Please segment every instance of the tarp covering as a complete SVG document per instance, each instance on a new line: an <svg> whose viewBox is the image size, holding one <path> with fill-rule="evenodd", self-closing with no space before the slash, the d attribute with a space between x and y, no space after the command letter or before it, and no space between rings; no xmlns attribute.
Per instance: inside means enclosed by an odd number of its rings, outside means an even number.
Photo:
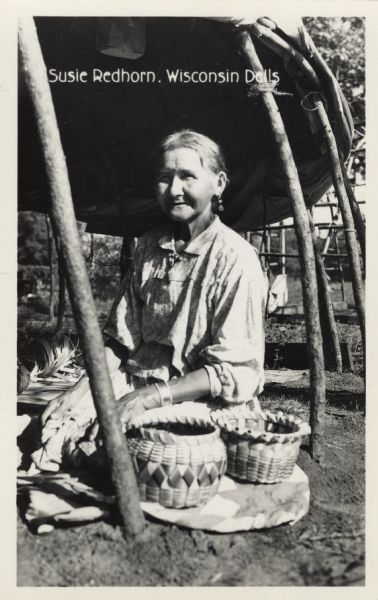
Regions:
<svg viewBox="0 0 378 600"><path fill-rule="evenodd" d="M152 151L164 135L181 128L191 128L214 138L223 148L228 166L230 183L224 195L225 210L221 219L236 230L247 231L289 216L291 211L284 178L274 147L266 114L252 81L247 82L249 66L238 49L234 35L241 20L192 18L80 18L44 17L35 19L46 65L68 168L77 218L88 223L88 230L100 233L134 236L166 221L154 198ZM307 35L300 21L271 22L266 28L264 19L251 20L251 35L268 78L279 76L276 100L282 115L295 158L307 205L312 206L331 185L329 161L316 115L302 108L301 101L310 92L318 91L322 93L341 154L345 158L350 150L353 128L348 107L338 87L336 96L330 92L325 71L313 58ZM49 195L43 160L30 99L20 71L19 138L19 210L48 211ZM226 81L196 83L170 82L167 72L181 71L225 74ZM136 81L94 81L94 68L99 75L106 71L135 73ZM87 73L86 81L65 83L51 81L66 72ZM156 74L156 81L142 80L146 71ZM239 73L239 81L227 81L229 73Z"/></svg>

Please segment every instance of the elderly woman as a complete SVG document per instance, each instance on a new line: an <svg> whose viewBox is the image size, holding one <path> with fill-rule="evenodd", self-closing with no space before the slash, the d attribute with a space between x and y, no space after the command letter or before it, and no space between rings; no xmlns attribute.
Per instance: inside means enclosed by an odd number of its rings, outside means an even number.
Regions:
<svg viewBox="0 0 378 600"><path fill-rule="evenodd" d="M221 399L230 405L255 401L263 386L264 314L266 287L258 256L254 248L237 234L223 224L215 213L223 208L221 198L227 182L224 159L218 145L203 135L187 129L172 134L163 140L158 149L156 171L156 195L158 203L171 222L168 226L153 230L139 238L133 264L124 280L104 330L106 337L106 355L121 418L126 421L152 408L205 398ZM87 378L85 375L77 385L48 406L43 415L42 447L34 456L34 461L41 468L58 469L64 444L80 439L96 417ZM92 425L89 439L98 432Z"/></svg>

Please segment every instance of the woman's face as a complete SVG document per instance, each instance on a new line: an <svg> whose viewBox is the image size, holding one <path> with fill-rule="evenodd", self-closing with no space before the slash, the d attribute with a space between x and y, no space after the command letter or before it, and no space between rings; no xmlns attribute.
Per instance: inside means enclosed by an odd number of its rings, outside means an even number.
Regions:
<svg viewBox="0 0 378 600"><path fill-rule="evenodd" d="M226 175L222 172L215 174L205 165L203 166L199 155L195 150L182 147L168 151L164 153L162 163L157 176L156 191L157 199L162 210L171 220L189 223L193 223L197 220L211 216L211 203L214 195L222 195L226 182Z"/></svg>

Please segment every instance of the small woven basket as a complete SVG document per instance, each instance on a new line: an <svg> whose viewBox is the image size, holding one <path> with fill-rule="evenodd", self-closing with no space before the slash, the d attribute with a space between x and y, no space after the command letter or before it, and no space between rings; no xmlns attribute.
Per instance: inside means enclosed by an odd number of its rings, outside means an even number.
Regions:
<svg viewBox="0 0 378 600"><path fill-rule="evenodd" d="M221 477L227 470L227 456L225 444L221 439L219 430L208 420L180 415L175 417L159 415L150 416L147 414L132 421L127 432L128 445L136 471L141 500L157 502L166 507L179 508L199 505L205 503L216 494Z"/></svg>
<svg viewBox="0 0 378 600"><path fill-rule="evenodd" d="M219 410L211 412L211 418L221 431L221 436L227 447L227 474L238 479L256 483L276 483L288 478L293 472L298 456L302 438L310 433L309 425L293 415L286 415L281 412L273 413L269 411L251 412L247 408L239 408Z"/></svg>

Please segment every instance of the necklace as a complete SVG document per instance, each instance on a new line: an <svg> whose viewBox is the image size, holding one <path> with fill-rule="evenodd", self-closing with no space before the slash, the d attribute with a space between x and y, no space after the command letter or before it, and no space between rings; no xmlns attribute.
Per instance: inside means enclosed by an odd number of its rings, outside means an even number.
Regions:
<svg viewBox="0 0 378 600"><path fill-rule="evenodd" d="M176 252L175 251L171 251L168 256L168 265L170 270L174 265L182 260L182 256Z"/></svg>

